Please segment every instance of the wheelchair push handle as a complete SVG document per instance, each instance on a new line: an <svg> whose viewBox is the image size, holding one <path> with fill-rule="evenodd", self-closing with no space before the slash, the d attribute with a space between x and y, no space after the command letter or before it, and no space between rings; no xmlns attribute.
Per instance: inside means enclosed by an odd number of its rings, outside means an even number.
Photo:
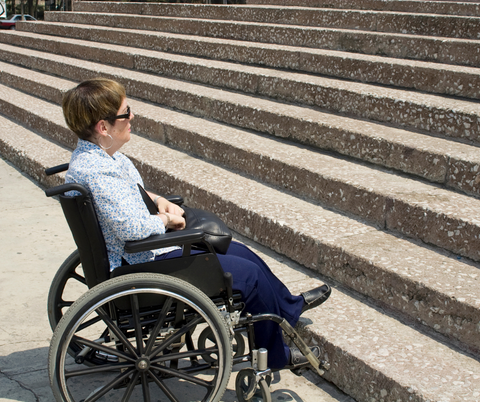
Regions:
<svg viewBox="0 0 480 402"><path fill-rule="evenodd" d="M45 193L47 197L50 197L62 194L69 191L79 191L84 197L88 194L87 190L82 186L74 183L66 184L47 189ZM49 176L63 172L68 170L69 166L69 163L66 163L45 169L45 175Z"/></svg>
<svg viewBox="0 0 480 402"><path fill-rule="evenodd" d="M69 163L65 163L60 165L45 169L45 173L48 177L49 176L63 172L68 170L69 166Z"/></svg>
<svg viewBox="0 0 480 402"><path fill-rule="evenodd" d="M50 197L62 194L62 195L67 192L72 191L76 191L81 192L82 196L86 196L88 195L88 191L82 186L78 184L74 183L68 183L66 184L47 189L45 193L47 197Z"/></svg>

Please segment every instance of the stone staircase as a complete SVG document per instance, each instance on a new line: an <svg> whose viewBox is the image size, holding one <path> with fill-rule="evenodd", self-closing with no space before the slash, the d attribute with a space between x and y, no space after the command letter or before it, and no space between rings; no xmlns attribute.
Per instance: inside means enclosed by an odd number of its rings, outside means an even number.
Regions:
<svg viewBox="0 0 480 402"><path fill-rule="evenodd" d="M216 211L235 231L309 268L309 276L321 278L337 287L328 303L305 316L299 324L304 337L323 346L325 358L333 366L324 376L358 401L480 401L480 148L480 3L372 0L361 2L350 0L258 1L242 6L143 3L75 2L73 12L46 13L44 22L18 24L16 31L0 32L0 153L47 187L59 183L62 177L44 177L43 168L66 162L77 140L65 125L59 104L63 92L82 80L100 75L118 80L126 86L133 113L133 140L122 149L137 165L149 187L158 192L183 194L189 204ZM288 284L295 291L308 289L311 284L309 280Z"/></svg>

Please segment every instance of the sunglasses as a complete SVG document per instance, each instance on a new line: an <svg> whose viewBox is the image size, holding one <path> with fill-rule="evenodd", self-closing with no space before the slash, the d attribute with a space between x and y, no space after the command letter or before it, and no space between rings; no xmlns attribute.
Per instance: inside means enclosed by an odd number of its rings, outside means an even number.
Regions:
<svg viewBox="0 0 480 402"><path fill-rule="evenodd" d="M131 113L131 111L130 106L127 106L127 110L125 114L118 115L112 118L112 120L123 119L130 119Z"/></svg>

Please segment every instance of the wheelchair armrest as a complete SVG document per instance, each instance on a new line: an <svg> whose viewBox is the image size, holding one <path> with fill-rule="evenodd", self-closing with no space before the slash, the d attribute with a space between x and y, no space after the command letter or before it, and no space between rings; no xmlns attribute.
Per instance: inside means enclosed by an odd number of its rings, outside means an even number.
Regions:
<svg viewBox="0 0 480 402"><path fill-rule="evenodd" d="M186 244L190 244L202 242L204 241L205 235L203 231L194 229L190 230L186 229L186 230L170 232L164 234L151 236L146 239L126 242L124 249L126 253L134 253L148 251L155 249L173 246L180 246Z"/></svg>

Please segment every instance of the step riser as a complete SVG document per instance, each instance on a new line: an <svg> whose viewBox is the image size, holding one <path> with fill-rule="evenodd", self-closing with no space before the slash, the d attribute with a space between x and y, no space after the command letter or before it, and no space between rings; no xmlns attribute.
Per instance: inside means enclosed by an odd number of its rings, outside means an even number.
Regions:
<svg viewBox="0 0 480 402"><path fill-rule="evenodd" d="M349 184L332 181L328 182L322 177L312 177L302 171L297 172L300 177L305 177L306 181L296 180L293 174L290 179L279 177L276 181L267 168L262 175L255 171L256 177L264 178L282 187L289 187L294 191L305 192L316 199L345 212L361 216L381 226L427 242L475 260L480 260L480 227L470 223L460 221L433 210L425 210L422 206L406 205L401 201L392 200L387 196L382 196L372 191L366 191ZM176 91L168 91L164 88L153 87L149 82L132 81L118 76L110 77L124 83L129 90L129 95L149 100L155 103L173 105L169 100L180 102L184 109L195 113L199 113L215 119L222 120L216 113L221 112L225 105L206 99L197 98L187 94L183 95ZM83 68L71 66L62 67L61 63L51 63L54 68L49 68L42 63L41 68L77 81L97 76L97 72ZM240 116L249 121L260 120L267 123L272 122L272 119L257 113L253 110L251 116L244 110L234 108L228 111L232 117L233 122ZM251 166L247 155L244 163L237 163L232 168L240 168L244 166ZM292 168L286 169L281 164L278 171L283 175ZM359 199L368 206L358 210L358 204ZM37 59L23 58L30 62ZM29 66L38 69L38 65L34 64ZM262 166L265 162L261 160L258 165ZM309 183L310 188L306 187L303 183ZM211 110L211 115L205 112ZM7 54L3 51L2 56ZM224 121L228 120L222 116ZM221 162L230 162L226 160Z"/></svg>
<svg viewBox="0 0 480 402"><path fill-rule="evenodd" d="M432 402L431 398L416 394L409 388L382 374L374 367L369 366L366 362L349 353L348 351L329 341L319 334L313 333L308 329L308 325L300 321L296 328L300 336L309 344L316 344L320 345L323 351L323 358L330 362L338 362L337 367L333 370L325 372L323 377L328 381L332 382L357 401L374 401L397 402L401 401L418 402ZM358 383L350 378L353 372L357 378Z"/></svg>
<svg viewBox="0 0 480 402"><path fill-rule="evenodd" d="M393 64L387 59L378 62L374 62L362 58L354 60L345 58L343 54L323 53L321 54L307 54L302 60L301 70L364 82L375 83L419 90L434 93L460 96L477 99L480 97L480 77L472 71L449 71L437 66L405 64ZM253 33L248 40L242 36L246 28L234 30L229 28L223 35L216 30L208 35L203 26L195 27L196 22L186 21L165 21L160 24L157 20L150 18L140 22L135 17L121 15L114 18L100 17L78 14L58 15L47 14L49 21L89 24L104 26L115 26L121 28L130 28L136 25L139 29L158 30L186 34L210 36L226 36L233 39L259 41L259 33ZM286 39L298 37L301 32L289 32L292 28L283 28L279 36ZM296 46L310 46L305 43L287 43ZM282 45L282 40L278 38L273 41ZM316 35L309 33L307 39L312 39ZM413 81L412 77L417 77Z"/></svg>
<svg viewBox="0 0 480 402"><path fill-rule="evenodd" d="M34 47L39 50L52 51L59 54L102 62L106 58L105 54L119 66L129 66L133 64L135 68L176 77L266 96L291 102L298 102L327 109L336 112L346 113L364 118L401 125L453 137L479 142L480 119L477 115L444 109L396 99L371 95L367 93L361 94L350 91L298 81L237 72L221 71L198 67L194 70L193 64L185 65L157 58L153 60L147 57L137 57L133 62L129 56L120 57L105 50L96 57L93 51L85 51L83 47L70 44L62 46L47 40L26 38L7 34L1 39L5 43L25 47ZM126 45L133 45L140 41L147 48L156 48L140 38L132 40L132 33L128 37L116 35L116 40L112 41L113 32L86 30L84 35L78 35L80 39L90 39L94 37L96 41ZM47 25L29 24L28 31L48 34L52 28ZM70 32L80 30L55 28L59 35L68 37ZM434 181L443 182L443 178L437 179L427 176L426 177ZM164 50L169 48L168 44L157 50ZM355 157L351 152L339 151ZM259 62L258 58L248 62ZM407 167L414 164L406 163Z"/></svg>
<svg viewBox="0 0 480 402"><path fill-rule="evenodd" d="M205 6L183 7L167 6L159 4L143 6L133 3L124 3L120 5L109 3L104 4L100 3L80 3L76 11L107 13L111 12L129 14L142 14L169 17L228 20L250 22L282 24L291 25L356 29L384 32L392 32L436 36L478 39L480 32L480 19L473 17L465 17L438 15L437 16L368 11L290 8L234 7L230 8Z"/></svg>
<svg viewBox="0 0 480 402"><path fill-rule="evenodd" d="M57 176L45 176L44 170L49 166L45 166L37 161L28 157L25 153L11 146L11 144L6 143L0 139L0 155L21 170L30 177L44 186L48 188L64 184L64 178Z"/></svg>
<svg viewBox="0 0 480 402"><path fill-rule="evenodd" d="M76 136L66 127L58 124L48 119L40 117L26 110L9 103L8 100L0 99L0 105L2 114L19 122L25 125L34 131L43 133L55 141L70 148L74 148L76 146L77 140Z"/></svg>

